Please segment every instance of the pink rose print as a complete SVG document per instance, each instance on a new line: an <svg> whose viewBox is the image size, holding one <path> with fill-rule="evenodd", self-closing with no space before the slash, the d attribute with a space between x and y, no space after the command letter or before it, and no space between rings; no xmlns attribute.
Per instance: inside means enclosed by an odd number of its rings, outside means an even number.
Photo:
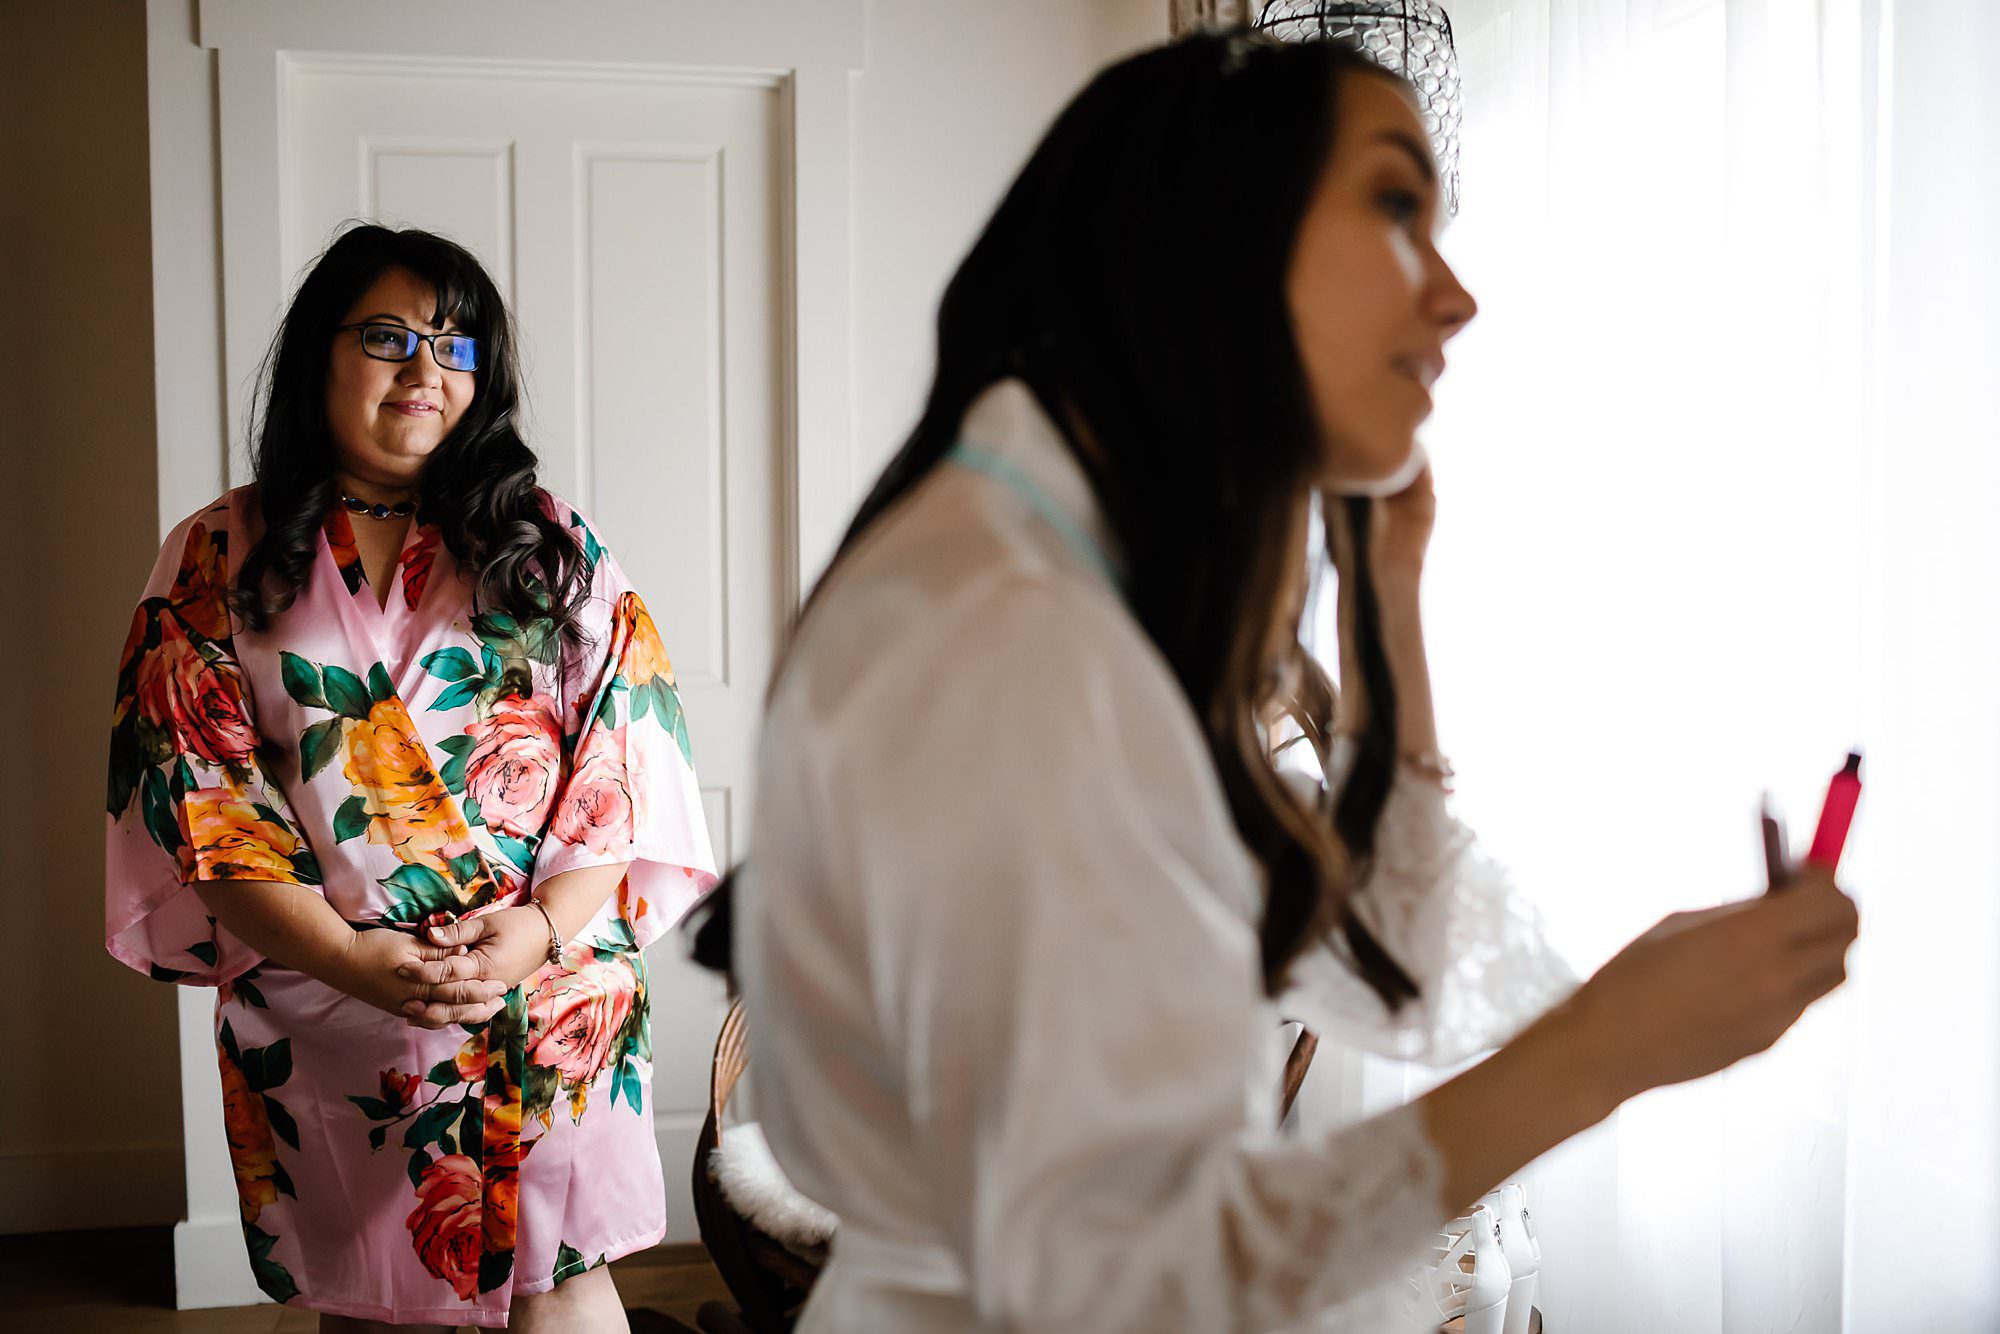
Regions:
<svg viewBox="0 0 2000 1334"><path fill-rule="evenodd" d="M632 840L634 812L623 757L625 750L625 728L603 735L573 773L549 831L553 838L571 844L582 844L599 853L617 851Z"/></svg>
<svg viewBox="0 0 2000 1334"><path fill-rule="evenodd" d="M406 1221L417 1255L430 1273L449 1282L460 1300L471 1300L477 1295L478 1273L482 1244L482 1180L478 1166L465 1154L450 1154L425 1167L417 1190L418 1204Z"/></svg>
<svg viewBox="0 0 2000 1334"><path fill-rule="evenodd" d="M636 995L636 980L630 967L620 962L591 962L573 973L535 991L529 999L528 1062L556 1070L563 1085L588 1084L603 1069L614 1040L630 1014Z"/></svg>
<svg viewBox="0 0 2000 1334"><path fill-rule="evenodd" d="M497 702L491 715L468 726L466 732L476 740L466 763L466 793L478 806L485 823L521 838L540 835L560 786L562 758L561 729L556 702L545 694L526 699L513 695Z"/></svg>
<svg viewBox="0 0 2000 1334"><path fill-rule="evenodd" d="M233 665L206 660L184 632L174 614L160 616L161 643L141 661L137 677L137 697L143 717L210 764L242 768L257 747L258 737L244 704L242 683Z"/></svg>

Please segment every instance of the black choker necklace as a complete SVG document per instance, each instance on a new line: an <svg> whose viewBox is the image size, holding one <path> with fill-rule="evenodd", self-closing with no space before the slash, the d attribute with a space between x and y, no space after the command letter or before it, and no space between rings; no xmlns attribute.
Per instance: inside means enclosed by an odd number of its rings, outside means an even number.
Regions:
<svg viewBox="0 0 2000 1334"><path fill-rule="evenodd" d="M380 519L405 518L415 513L416 505L411 501L404 501L392 506L380 503L371 503L344 493L340 497L345 508L352 514Z"/></svg>

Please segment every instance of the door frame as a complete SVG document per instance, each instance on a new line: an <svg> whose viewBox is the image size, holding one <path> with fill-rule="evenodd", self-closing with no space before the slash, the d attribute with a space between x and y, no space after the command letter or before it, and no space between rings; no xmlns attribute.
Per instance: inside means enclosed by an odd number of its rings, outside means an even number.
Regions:
<svg viewBox="0 0 2000 1334"><path fill-rule="evenodd" d="M306 61L380 61L407 69L409 51L444 52L454 66L615 80L752 82L775 88L783 143L780 199L784 398L779 445L781 605L790 612L834 548L852 500L851 387L851 75L864 64L864 0L760 0L755 6L691 0L482 0L475 25L458 0L147 0L159 524L161 533L247 476L246 426L255 373L291 285L281 254L288 204L282 187L286 96L292 72ZM206 989L182 988L178 997L187 1218L175 1227L176 1301L182 1310L262 1301L249 1275L222 1122L220 1085L213 1054L213 1003Z"/></svg>

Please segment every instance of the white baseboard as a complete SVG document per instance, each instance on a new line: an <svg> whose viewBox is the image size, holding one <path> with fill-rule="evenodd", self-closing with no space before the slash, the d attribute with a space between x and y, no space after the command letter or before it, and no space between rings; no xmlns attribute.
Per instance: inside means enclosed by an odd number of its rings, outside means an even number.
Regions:
<svg viewBox="0 0 2000 1334"><path fill-rule="evenodd" d="M240 1219L235 1214L219 1219L184 1220L174 1225L176 1307L183 1310L245 1306L270 1301L257 1287L250 1268Z"/></svg>
<svg viewBox="0 0 2000 1334"><path fill-rule="evenodd" d="M655 1130L663 1171L667 1205L666 1243L694 1243L700 1240L691 1193L691 1173L695 1148L706 1112L662 1112L655 1115Z"/></svg>
<svg viewBox="0 0 2000 1334"><path fill-rule="evenodd" d="M181 1146L177 1143L141 1147L0 1151L0 1179L7 1183L0 1195L0 1234L167 1225L183 1216L185 1205Z"/></svg>

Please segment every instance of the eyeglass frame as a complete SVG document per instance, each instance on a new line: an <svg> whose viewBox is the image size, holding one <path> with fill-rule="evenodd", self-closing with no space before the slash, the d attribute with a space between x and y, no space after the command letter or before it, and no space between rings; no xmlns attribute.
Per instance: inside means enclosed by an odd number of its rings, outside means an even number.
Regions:
<svg viewBox="0 0 2000 1334"><path fill-rule="evenodd" d="M390 321L369 320L335 327L333 332L362 331L372 327L382 327L396 329L415 339L406 355L398 359L380 356L369 350L364 336L360 341L364 355L391 364L404 364L415 359L418 344L429 344L433 361L440 369L469 374L477 373L482 341L473 335L455 331L445 331L433 334L423 334L405 325ZM474 349L474 364L470 369L448 365L438 358L436 343L438 338L461 338L472 344Z"/></svg>

